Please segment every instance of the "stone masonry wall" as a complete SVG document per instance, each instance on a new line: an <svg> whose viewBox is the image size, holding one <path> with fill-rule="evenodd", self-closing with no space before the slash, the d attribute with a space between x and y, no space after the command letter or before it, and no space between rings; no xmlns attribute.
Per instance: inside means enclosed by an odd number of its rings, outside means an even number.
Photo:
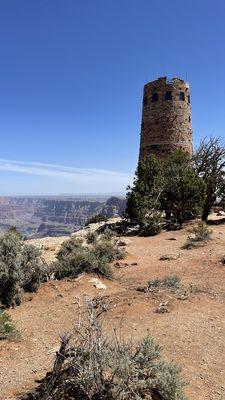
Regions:
<svg viewBox="0 0 225 400"><path fill-rule="evenodd" d="M164 77L148 83L144 87L141 133L140 152L139 159L143 159L146 155L154 153L160 157L177 149L182 149L192 155L192 138L191 115L190 99L189 84L181 79L177 78L170 80Z"/></svg>

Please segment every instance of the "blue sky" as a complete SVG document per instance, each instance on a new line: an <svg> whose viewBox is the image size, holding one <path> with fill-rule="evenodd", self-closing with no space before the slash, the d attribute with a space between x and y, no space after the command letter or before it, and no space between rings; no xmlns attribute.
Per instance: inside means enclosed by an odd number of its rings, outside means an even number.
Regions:
<svg viewBox="0 0 225 400"><path fill-rule="evenodd" d="M0 194L41 194L121 192L131 180L137 163L141 117L142 90L144 83L163 75L187 78L191 85L192 103L192 116L195 145L203 137L212 135L224 137L225 115L225 2L221 0L214 1L204 0L112 0L0 0L0 158Z"/></svg>

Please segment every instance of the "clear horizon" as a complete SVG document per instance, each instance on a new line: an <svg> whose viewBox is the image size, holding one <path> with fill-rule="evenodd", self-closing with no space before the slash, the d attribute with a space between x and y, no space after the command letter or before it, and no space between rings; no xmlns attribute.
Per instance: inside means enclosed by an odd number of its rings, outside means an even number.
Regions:
<svg viewBox="0 0 225 400"><path fill-rule="evenodd" d="M59 195L66 192L72 195L89 194L124 193L127 185L132 183L138 158L143 86L146 82L154 80L160 76L177 77L190 81L194 146L203 138L211 135L224 137L225 116L224 112L225 70L224 42L225 38L225 3L221 0L213 3L208 0L191 0L187 2L175 0L167 1L130 0L107 2L100 0L93 1L49 0L34 2L27 0L2 0L0 4L0 121L1 151L0 156L1 196L28 195Z"/></svg>

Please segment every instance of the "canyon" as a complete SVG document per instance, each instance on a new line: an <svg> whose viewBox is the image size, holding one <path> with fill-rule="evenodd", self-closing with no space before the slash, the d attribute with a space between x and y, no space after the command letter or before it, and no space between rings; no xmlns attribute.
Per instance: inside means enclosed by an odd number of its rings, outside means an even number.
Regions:
<svg viewBox="0 0 225 400"><path fill-rule="evenodd" d="M107 217L112 217L123 216L126 204L126 200L121 197L111 196L90 196L66 196L44 197L26 196L4 197L0 197L0 233L7 231L11 226L15 226L20 232L28 238L36 238L40 237L69 235L83 227L89 218L96 215L101 214Z"/></svg>

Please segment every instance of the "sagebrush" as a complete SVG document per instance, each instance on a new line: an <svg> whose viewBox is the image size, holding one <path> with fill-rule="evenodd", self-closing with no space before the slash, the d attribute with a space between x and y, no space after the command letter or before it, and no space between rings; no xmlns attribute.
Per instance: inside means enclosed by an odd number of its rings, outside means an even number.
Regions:
<svg viewBox="0 0 225 400"><path fill-rule="evenodd" d="M185 243L182 248L187 250L192 248L204 245L205 243L211 239L212 232L213 231L209 229L206 223L202 221L198 221L197 225L192 228L191 232L191 236L189 235Z"/></svg>
<svg viewBox="0 0 225 400"><path fill-rule="evenodd" d="M148 289L155 288L163 288L174 289L178 289L180 286L180 278L175 275L168 275L161 279L157 278L148 282Z"/></svg>
<svg viewBox="0 0 225 400"><path fill-rule="evenodd" d="M110 336L105 333L99 320L95 306L89 301L88 308L88 320L84 325L80 320L72 336L63 336L60 349L57 354L52 373L48 375L35 392L25 396L24 400L37 399L60 400L73 399L82 400L139 400L144 399L153 400L184 400L183 385L179 367L162 359L161 354L162 347L157 344L149 333L140 341L134 344L131 340L125 340L115 332Z"/></svg>
<svg viewBox="0 0 225 400"><path fill-rule="evenodd" d="M43 272L42 271L40 257L40 250L31 245L25 245L20 236L14 231L11 230L0 238L0 303L4 306L9 307L15 305L20 304L23 291L36 291L40 283Z"/></svg>
<svg viewBox="0 0 225 400"><path fill-rule="evenodd" d="M109 264L114 260L123 258L125 254L123 250L120 249L115 240L108 240L107 235L103 235L98 241L92 241L91 246L86 246L81 240L74 237L63 243L52 266L56 279L61 279L67 277L75 278L80 274L85 272L88 273L92 273L109 278L113 275Z"/></svg>

